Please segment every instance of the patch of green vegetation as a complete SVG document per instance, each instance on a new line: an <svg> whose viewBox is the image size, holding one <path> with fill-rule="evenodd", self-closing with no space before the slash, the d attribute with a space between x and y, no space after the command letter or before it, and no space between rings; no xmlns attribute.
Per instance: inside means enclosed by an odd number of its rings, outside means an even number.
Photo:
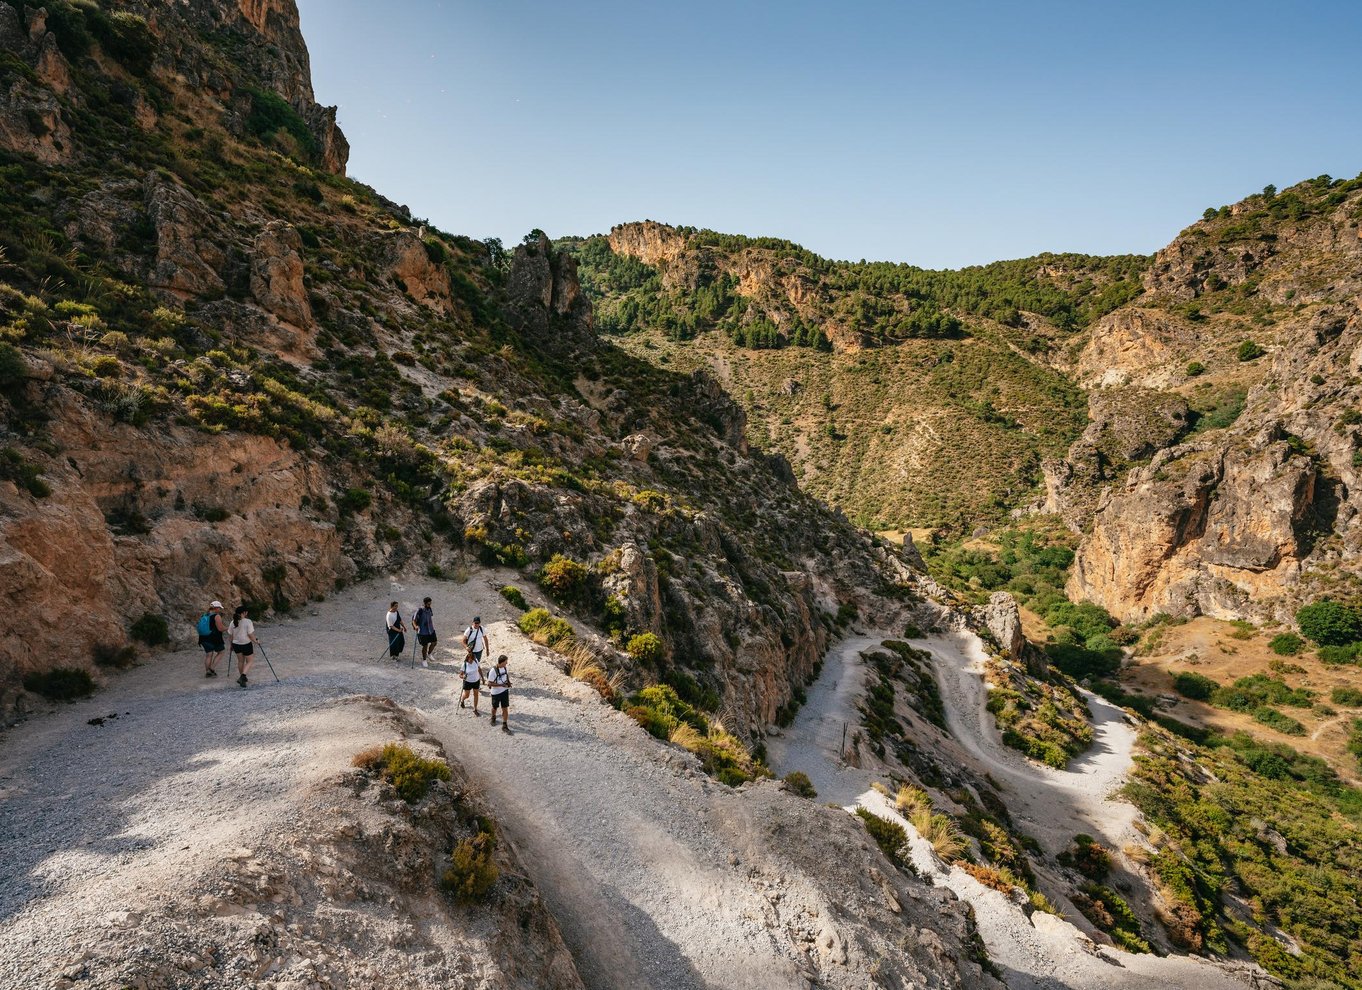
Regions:
<svg viewBox="0 0 1362 990"><path fill-rule="evenodd" d="M26 674L22 682L25 690L35 693L54 701L65 701L87 696L94 692L95 684L88 671L80 668L64 667L58 667L45 671Z"/></svg>
<svg viewBox="0 0 1362 990"><path fill-rule="evenodd" d="M1109 888L1096 883L1089 882L1082 885L1079 891L1072 896L1073 903L1095 926L1108 934L1117 946L1131 952L1146 953L1151 951L1150 945L1144 938L1137 918L1124 898Z"/></svg>
<svg viewBox="0 0 1362 990"><path fill-rule="evenodd" d="M1226 936L1246 948L1255 960L1286 981L1316 980L1356 987L1356 961L1362 924L1354 905L1362 902L1362 793L1342 785L1322 761L1301 757L1288 747L1265 747L1244 735L1212 739L1217 748L1196 745L1152 729L1140 735L1141 750L1124 793L1170 841L1155 866L1160 878L1181 876L1193 903L1178 923L1183 944L1200 940L1217 952L1226 952ZM1251 918L1226 911L1222 891L1229 889L1252 910ZM1297 943L1299 952L1286 953L1266 930L1270 925L1281 929Z"/></svg>
<svg viewBox="0 0 1362 990"><path fill-rule="evenodd" d="M483 900L499 878L499 870L494 861L495 835L492 831L480 831L475 835L461 839L451 851L449 864L441 874L440 888L459 902L467 904Z"/></svg>
<svg viewBox="0 0 1362 990"><path fill-rule="evenodd" d="M867 832L888 859L897 867L911 869L911 857L907 846L908 838L905 830L897 823L881 817L863 807L857 807L854 811L864 824Z"/></svg>
<svg viewBox="0 0 1362 990"><path fill-rule="evenodd" d="M681 699L674 688L666 684L650 686L630 696L625 705L624 711L654 737L667 740L688 750L698 756L705 771L723 783L735 786L760 776L770 776L770 771L744 747L740 740L710 722L703 714Z"/></svg>
<svg viewBox="0 0 1362 990"><path fill-rule="evenodd" d="M418 756L409 746L399 743L390 743L362 751L353 758L352 763L355 767L381 776L391 784L401 798L409 804L415 804L424 799L435 780L449 781L451 776L448 764L442 760Z"/></svg>
<svg viewBox="0 0 1362 990"><path fill-rule="evenodd" d="M1333 704L1348 707L1362 707L1362 690L1350 687L1337 687L1331 690L1330 698Z"/></svg>
<svg viewBox="0 0 1362 990"><path fill-rule="evenodd" d="M1203 399L1198 399L1192 407L1194 418L1191 432L1203 432L1209 430L1227 428L1237 421L1244 409L1248 393L1242 388L1232 388L1221 392L1208 395Z"/></svg>
<svg viewBox="0 0 1362 990"><path fill-rule="evenodd" d="M249 94L251 106L245 122L247 132L263 141L273 140L280 132L287 134L304 161L315 162L320 154L320 147L316 137L296 109L275 92L261 89L250 89Z"/></svg>
<svg viewBox="0 0 1362 990"><path fill-rule="evenodd" d="M1311 603L1298 610L1296 617L1302 635L1319 646L1345 646L1362 640L1362 611L1352 605L1325 598Z"/></svg>
<svg viewBox="0 0 1362 990"><path fill-rule="evenodd" d="M507 601L516 608L524 612L528 610L529 606L522 591L513 585L505 585L499 589L500 595Z"/></svg>
<svg viewBox="0 0 1362 990"><path fill-rule="evenodd" d="M587 594L590 572L586 566L560 554L554 554L549 561L545 563L538 576L539 583L561 601L570 603L581 602Z"/></svg>
<svg viewBox="0 0 1362 990"><path fill-rule="evenodd" d="M565 647L573 642L575 635L571 624L561 618L552 616L548 610L541 608L533 608L521 615L517 622L519 629L537 643L553 648Z"/></svg>
<svg viewBox="0 0 1362 990"><path fill-rule="evenodd" d="M1173 675L1173 685L1175 690L1183 696L1194 700L1209 701L1220 686L1218 682L1204 675L1195 672L1179 671Z"/></svg>
<svg viewBox="0 0 1362 990"><path fill-rule="evenodd" d="M629 639L626 649L630 656L636 661L651 665L656 665L662 660L664 653L664 648L661 638L650 632L645 632L633 636Z"/></svg>
<svg viewBox="0 0 1362 990"><path fill-rule="evenodd" d="M1306 643L1298 634L1287 632L1274 636L1269 642L1268 646L1275 653L1282 656L1295 656L1302 652Z"/></svg>
<svg viewBox="0 0 1362 990"><path fill-rule="evenodd" d="M168 621L162 616L150 613L145 613L131 624L129 632L133 638L149 646L162 646L170 642Z"/></svg>
<svg viewBox="0 0 1362 990"><path fill-rule="evenodd" d="M812 799L817 798L817 791L807 775L801 771L791 771L782 778L790 791L800 797Z"/></svg>
<svg viewBox="0 0 1362 990"><path fill-rule="evenodd" d="M18 487L36 498L45 498L51 494L51 488L41 476L41 468L26 459L20 451L13 447L0 447L0 479L13 481Z"/></svg>

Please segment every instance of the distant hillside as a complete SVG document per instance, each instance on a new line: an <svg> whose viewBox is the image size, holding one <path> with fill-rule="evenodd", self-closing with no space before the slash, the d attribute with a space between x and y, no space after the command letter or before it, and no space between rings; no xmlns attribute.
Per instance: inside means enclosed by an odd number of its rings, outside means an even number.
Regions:
<svg viewBox="0 0 1362 990"><path fill-rule="evenodd" d="M903 264L830 262L788 242L643 222L615 227L610 235L560 242L576 259L601 330L654 364L709 369L747 408L751 438L787 456L804 486L872 528L945 527L960 530L1001 518L1036 486L1041 459L1064 450L1083 429L1082 396L1061 373L1073 334L1138 294L1148 258L1051 255L953 271L930 271Z"/></svg>

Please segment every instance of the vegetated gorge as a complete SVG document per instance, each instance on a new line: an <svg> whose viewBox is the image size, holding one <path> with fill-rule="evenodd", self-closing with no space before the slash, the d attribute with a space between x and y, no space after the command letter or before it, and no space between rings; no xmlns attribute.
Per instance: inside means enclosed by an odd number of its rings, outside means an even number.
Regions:
<svg viewBox="0 0 1362 990"><path fill-rule="evenodd" d="M1357 486L1362 460L1362 180L1313 179L1212 209L1153 257L1052 255L954 271L824 260L788 242L641 222L555 241L536 230L512 248L446 233L345 174L348 147L331 109L317 105L293 0L0 1L0 587L9 606L0 616L0 983L7 987L1271 987L1362 987L1362 604ZM250 603L275 662L243 689L204 677L193 626L209 599ZM452 639L480 611L515 677L509 739L461 709ZM387 661L377 615L394 598L407 613L427 594L436 599L442 645L431 669Z"/></svg>

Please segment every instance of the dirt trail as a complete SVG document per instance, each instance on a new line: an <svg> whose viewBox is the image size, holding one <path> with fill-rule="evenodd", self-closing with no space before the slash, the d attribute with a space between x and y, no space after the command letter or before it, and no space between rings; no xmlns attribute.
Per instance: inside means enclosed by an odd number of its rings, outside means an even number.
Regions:
<svg viewBox="0 0 1362 990"><path fill-rule="evenodd" d="M1037 911L1033 920L1001 893L984 886L962 870L944 865L884 796L870 788L878 774L844 765L840 758L841 726L860 724L856 709L868 672L859 653L888 637L861 634L834 646L795 723L779 738L767 742L773 768L780 774L797 769L807 773L823 799L851 808L861 805L902 825L911 837L914 865L974 907L978 927L993 961L1002 969L1008 986L1020 990L1084 990L1099 986L1123 990L1241 990L1247 984L1217 966L1196 959L1129 954L1097 946L1072 924ZM1135 735L1120 710L1089 694L1097 735L1092 750L1063 772L1029 763L1019 753L1004 747L985 706L987 690L981 676L984 653L977 638L966 634L944 634L913 642L932 652L951 733L986 772L1005 785L1011 813L1049 848L1061 848L1079 831L1106 837L1125 834L1134 818L1134 809L1109 797L1128 769Z"/></svg>

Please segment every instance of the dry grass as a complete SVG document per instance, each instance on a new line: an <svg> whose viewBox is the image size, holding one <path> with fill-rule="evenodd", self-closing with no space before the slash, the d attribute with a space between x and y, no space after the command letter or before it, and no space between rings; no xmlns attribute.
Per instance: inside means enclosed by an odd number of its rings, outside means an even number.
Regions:
<svg viewBox="0 0 1362 990"><path fill-rule="evenodd" d="M925 791L920 788L905 784L899 788L894 800L896 809L905 818L911 821L916 816L924 812L930 813L932 809L932 801Z"/></svg>
<svg viewBox="0 0 1362 990"><path fill-rule="evenodd" d="M580 641L575 641L563 651L568 675L591 686L607 701L613 701L617 694L622 675L608 676L601 657L591 647Z"/></svg>
<svg viewBox="0 0 1362 990"><path fill-rule="evenodd" d="M931 844L936 854L944 861L953 862L959 859L966 847L966 841L955 822L945 815L933 812L928 808L918 812L910 821L921 837Z"/></svg>
<svg viewBox="0 0 1362 990"><path fill-rule="evenodd" d="M878 781L872 781L871 786L872 790L892 800L893 796L892 793L886 785L877 780Z"/></svg>

